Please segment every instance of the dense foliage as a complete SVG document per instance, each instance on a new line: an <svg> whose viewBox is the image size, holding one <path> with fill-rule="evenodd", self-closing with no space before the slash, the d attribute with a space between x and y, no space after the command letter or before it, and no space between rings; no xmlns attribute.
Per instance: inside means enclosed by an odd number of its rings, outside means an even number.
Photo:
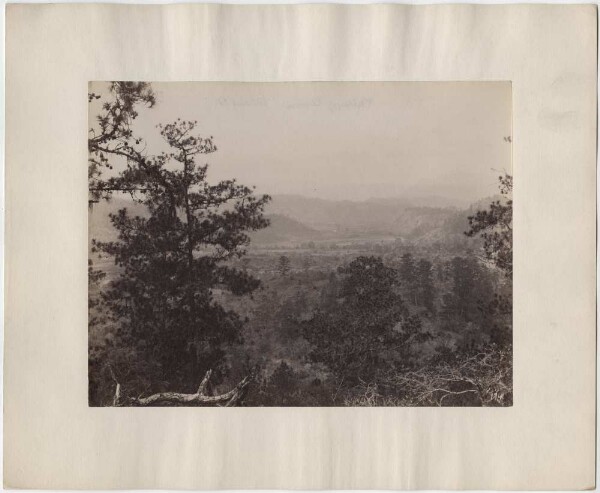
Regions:
<svg viewBox="0 0 600 493"><path fill-rule="evenodd" d="M479 235L484 239L483 249L486 257L491 263L511 276L512 272L512 244L513 240L512 229L512 193L513 181L512 176L505 173L499 177L500 189L503 199L492 202L487 210L478 210L475 215L468 217L470 228L465 234L471 237Z"/></svg>
<svg viewBox="0 0 600 493"><path fill-rule="evenodd" d="M207 166L196 161L217 151L213 138L196 136L196 122L178 121L157 127L166 150L150 155L143 139L135 134L135 121L141 108L151 108L158 102L150 84L117 82L107 85L107 95L90 94L90 103L99 113L89 135L89 180L91 205L126 192L141 213L122 207L110 215L111 228L116 232L114 241L93 241L89 264L90 405L114 405L115 385L127 396L146 396L158 392L194 392L207 370L214 370L214 379L204 383L206 393L223 391L250 376L251 382L240 404L248 406L362 406L366 405L427 406L503 406L512 404L512 176L500 176L501 198L489 200L489 206L452 219L440 236L423 240L417 238L385 243L359 240L341 245L325 241L252 250L250 232L269 227L264 212L269 196L256 196L253 189L230 180L209 183ZM446 232L458 228L458 238Z"/></svg>
<svg viewBox="0 0 600 493"><path fill-rule="evenodd" d="M212 139L194 135L196 123L179 121L158 128L169 150L152 156L139 149L141 142L127 126L129 121L119 117L127 109L134 116L131 104L123 106L123 86L112 84L114 101L105 105L107 116L100 119L101 135L111 135L100 140L93 138L95 152L109 163L107 156L127 156L127 164L117 175L105 181L95 177L93 182L104 193L127 190L146 208L147 216L131 216L125 208L110 216L119 241L105 242L93 241L93 251L113 258L119 274L102 293L101 302L107 313L107 319L115 329L112 343L116 351L126 351L127 364L115 361L107 363L98 357L98 365L110 367L111 375L124 381L132 360L138 361L141 368L132 375L129 391L145 391L151 376L150 388L159 388L161 382L186 388L197 384L208 369L218 369L225 352L224 347L237 341L242 324L240 317L214 299L213 289L217 287L237 295L247 295L259 287L259 281L247 273L228 264L229 260L242 256L249 242L248 231L266 227L269 223L261 214L269 196L255 197L251 189L232 180L209 184L207 180L208 165L196 165L196 157L217 151ZM147 86L134 86L141 95L137 99L128 93L132 101L145 100ZM136 373L144 378L136 382Z"/></svg>
<svg viewBox="0 0 600 493"><path fill-rule="evenodd" d="M313 347L309 354L313 361L324 363L339 380L351 385L363 380L373 379L381 369L396 364L401 364L408 355L413 344L426 340L429 336L422 328L419 318L410 315L399 293L399 279L396 271L392 268L385 266L381 258L361 256L352 261L348 266L339 269L342 279L339 291L339 302L319 310L305 325L303 334Z"/></svg>

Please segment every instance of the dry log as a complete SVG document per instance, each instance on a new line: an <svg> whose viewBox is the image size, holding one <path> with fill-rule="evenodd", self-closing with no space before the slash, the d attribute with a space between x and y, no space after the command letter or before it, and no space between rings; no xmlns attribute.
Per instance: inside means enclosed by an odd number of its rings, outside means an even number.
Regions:
<svg viewBox="0 0 600 493"><path fill-rule="evenodd" d="M193 405L224 406L228 407L233 406L242 398L251 380L251 376L247 376L242 380L231 390L225 393L213 396L205 395L206 388L212 375L212 370L209 370L204 377L200 384L197 392L193 394L189 394L173 392L166 392L154 394L147 397L142 397L134 398L130 397L126 398L121 397L120 383L117 383L115 395L113 402L113 406L149 406L161 404L176 404Z"/></svg>

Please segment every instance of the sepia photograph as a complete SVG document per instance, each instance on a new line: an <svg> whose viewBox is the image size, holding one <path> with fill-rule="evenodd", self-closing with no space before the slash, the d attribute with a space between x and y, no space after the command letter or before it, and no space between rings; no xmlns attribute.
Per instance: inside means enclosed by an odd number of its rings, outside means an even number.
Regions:
<svg viewBox="0 0 600 493"><path fill-rule="evenodd" d="M13 489L106 490L585 491L597 484L597 183L598 9L593 5L250 4L239 4L10 4L6 10L4 373L3 383L4 487Z"/></svg>
<svg viewBox="0 0 600 493"><path fill-rule="evenodd" d="M88 89L88 406L145 407L153 406L332 407L395 406L404 407L505 407L513 405L512 87L510 82L301 82L279 83L90 81Z"/></svg>

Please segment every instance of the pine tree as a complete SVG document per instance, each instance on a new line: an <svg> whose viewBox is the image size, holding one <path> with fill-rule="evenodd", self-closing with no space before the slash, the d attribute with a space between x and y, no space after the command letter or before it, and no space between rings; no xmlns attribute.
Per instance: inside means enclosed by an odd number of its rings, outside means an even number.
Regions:
<svg viewBox="0 0 600 493"><path fill-rule="evenodd" d="M291 263L289 257L283 255L279 257L278 264L278 271L280 275L284 277L288 275L291 269Z"/></svg>
<svg viewBox="0 0 600 493"><path fill-rule="evenodd" d="M208 369L218 367L225 353L226 346L237 340L243 321L236 313L223 307L214 296L214 287L239 295L249 294L259 286L259 281L242 270L232 267L229 261L243 256L249 241L248 231L264 228L269 224L262 214L269 196L256 197L250 188L228 179L212 185L207 180L208 164L198 165L195 160L217 150L211 137L205 138L194 135L196 122L179 121L159 127L160 133L170 150L157 155L145 155L142 139L132 135L130 124L137 114L131 107L143 100L155 103L148 86L124 86L114 83L111 87L116 102L108 103L99 117L101 132L90 138L90 161L109 168L114 157L126 158L126 167L108 180L97 173L92 182L92 197L108 198L116 191L127 191L146 208L147 215L132 217L125 208L111 215L111 221L118 233L118 241L94 243L94 250L113 257L119 269L118 276L103 294L103 301L110 311L112 322L119 327L117 345L133 348L138 357L158 368L157 380L170 387L193 388ZM123 90L131 100L124 100ZM129 88L137 94L132 97ZM130 116L122 117L125 110Z"/></svg>
<svg viewBox="0 0 600 493"><path fill-rule="evenodd" d="M405 295L415 304L419 303L418 302L417 269L415 263L415 261L411 253L404 253L401 258L399 272L404 288Z"/></svg>
<svg viewBox="0 0 600 493"><path fill-rule="evenodd" d="M485 259L503 273L505 282L499 288L495 294L493 300L483 305L481 310L487 319L487 324L492 330L491 339L502 345L509 346L512 342L512 282L513 264L512 243L513 239L512 228L512 196L513 180L511 175L506 173L499 177L499 189L505 199L492 202L487 210L477 211L475 215L469 217L470 230L464 233L470 237L480 236L484 240L483 249Z"/></svg>
<svg viewBox="0 0 600 493"><path fill-rule="evenodd" d="M339 294L341 298L339 303L327 306L327 310L319 310L314 317L303 325L305 338L313 345L311 356L313 360L327 365L336 377L347 384L355 384L361 379L371 380L378 371L390 370L390 361L395 359L401 364L406 364L412 344L426 340L430 336L423 332L420 319L410 315L398 291L398 276L396 270L385 265L381 258L372 256L361 256L352 261L348 266L339 269L341 278Z"/></svg>
<svg viewBox="0 0 600 493"><path fill-rule="evenodd" d="M488 261L505 273L508 278L512 278L512 242L513 238L512 231L512 194L513 180L511 175L506 174L499 177L499 189L505 199L502 201L498 200L491 203L489 209L477 211L475 215L468 217L470 229L464 235L472 237L479 235L484 241L484 254Z"/></svg>
<svg viewBox="0 0 600 493"><path fill-rule="evenodd" d="M432 263L427 260L423 259L419 261L416 269L417 271L419 302L431 312L434 312L435 293L435 289L433 281L433 268Z"/></svg>
<svg viewBox="0 0 600 493"><path fill-rule="evenodd" d="M145 82L110 82L108 89L109 97L105 99L97 116L97 125L89 129L88 144L89 156L88 161L89 201L90 205L102 199L108 199L114 191L134 191L127 188L121 189L109 180L103 179L103 172L113 169L112 158L118 156L129 158L130 151L127 146L128 142L141 143L141 139L134 138L131 127L138 114L139 106L152 108L156 103L156 97L150 84ZM90 104L102 98L102 94L88 93L88 100Z"/></svg>

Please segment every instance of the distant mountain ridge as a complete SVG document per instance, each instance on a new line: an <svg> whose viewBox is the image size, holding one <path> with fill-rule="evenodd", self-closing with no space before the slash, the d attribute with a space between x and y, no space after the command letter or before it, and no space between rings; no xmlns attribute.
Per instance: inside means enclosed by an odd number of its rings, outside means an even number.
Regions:
<svg viewBox="0 0 600 493"><path fill-rule="evenodd" d="M256 231L250 233L251 243L266 244L270 244L294 241L312 241L326 238L325 234L287 216L279 214L266 214L265 216L271 224L266 228Z"/></svg>
<svg viewBox="0 0 600 493"><path fill-rule="evenodd" d="M302 223L316 230L325 232L346 235L371 233L393 235L411 235L415 230L440 227L448 218L456 214L460 210L452 207L436 207L416 206L405 199L373 199L365 201L334 201L289 195L274 195L272 201L267 207L267 213L283 215Z"/></svg>
<svg viewBox="0 0 600 493"><path fill-rule="evenodd" d="M462 235L468 227L467 217L478 209L485 208L490 202L499 198L492 197L478 201L469 208L463 209L452 207L416 206L404 199L374 199L360 202L356 201L337 201L291 195L275 195L266 208L265 215L270 221L270 227L250 233L252 243L263 244L315 241L338 238L394 236L408 238L432 238L450 235ZM110 221L109 214L126 207L132 215L145 215L145 209L141 204L135 203L127 197L115 197L109 202L103 201L94 205L89 215L90 237L103 241L115 240L117 235Z"/></svg>

